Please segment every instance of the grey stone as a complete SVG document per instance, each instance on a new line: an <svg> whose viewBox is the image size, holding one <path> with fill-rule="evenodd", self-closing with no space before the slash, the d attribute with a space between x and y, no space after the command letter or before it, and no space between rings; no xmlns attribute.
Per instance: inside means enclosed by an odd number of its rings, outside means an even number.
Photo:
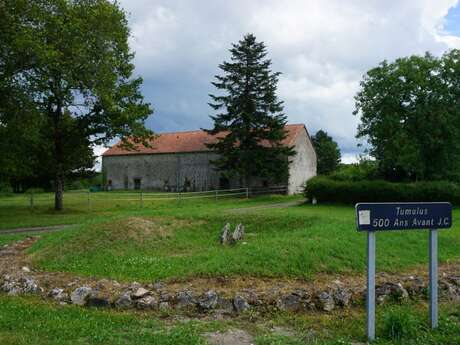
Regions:
<svg viewBox="0 0 460 345"><path fill-rule="evenodd" d="M424 295L427 291L427 287L424 281L421 277L410 277L408 281L405 284L405 288L409 295L412 296L417 296Z"/></svg>
<svg viewBox="0 0 460 345"><path fill-rule="evenodd" d="M143 297L150 293L149 292L147 289L146 289L142 287L138 288L131 294L131 296L134 299L138 299Z"/></svg>
<svg viewBox="0 0 460 345"><path fill-rule="evenodd" d="M222 230L220 237L220 243L223 245L231 244L232 240L231 242L230 227L230 223L226 223L223 229Z"/></svg>
<svg viewBox="0 0 460 345"><path fill-rule="evenodd" d="M409 295L406 289L402 285L401 283L388 283L388 282L381 285L376 288L376 296L377 302L381 304L386 302L390 299L393 299L397 301L403 301L408 299Z"/></svg>
<svg viewBox="0 0 460 345"><path fill-rule="evenodd" d="M115 306L120 309L128 309L132 307L133 307L133 302L131 298L129 293L123 293L115 302Z"/></svg>
<svg viewBox="0 0 460 345"><path fill-rule="evenodd" d="M277 304L279 309L287 311L296 311L300 310L302 305L301 302L301 296L297 294L293 293L283 296L279 299Z"/></svg>
<svg viewBox="0 0 460 345"><path fill-rule="evenodd" d="M239 313L244 311L250 308L250 306L246 299L240 295L236 295L233 300L233 304L235 311Z"/></svg>
<svg viewBox="0 0 460 345"><path fill-rule="evenodd" d="M318 306L320 309L328 312L332 311L335 307L335 303L332 294L326 291L323 291L317 296L317 300Z"/></svg>
<svg viewBox="0 0 460 345"><path fill-rule="evenodd" d="M188 290L186 290L178 293L175 299L176 303L177 308L190 308L195 306L196 302L192 292Z"/></svg>
<svg viewBox="0 0 460 345"><path fill-rule="evenodd" d="M34 279L30 277L25 277L20 279L23 287L23 291L26 293L40 294L44 290L39 286L37 281Z"/></svg>
<svg viewBox="0 0 460 345"><path fill-rule="evenodd" d="M158 304L156 299L152 296L146 296L141 298L136 301L136 308L140 309L141 310L154 309L156 308Z"/></svg>
<svg viewBox="0 0 460 345"><path fill-rule="evenodd" d="M215 308L217 304L218 300L218 296L216 292L212 290L209 290L199 297L198 301L198 305L201 309L205 310L209 310Z"/></svg>
<svg viewBox="0 0 460 345"><path fill-rule="evenodd" d="M65 290L61 288L53 288L48 294L48 296L58 301L63 302L69 300L69 295L63 291Z"/></svg>
<svg viewBox="0 0 460 345"><path fill-rule="evenodd" d="M245 229L243 225L241 223L237 225L232 235L232 242L236 242L242 240L244 237L245 233Z"/></svg>
<svg viewBox="0 0 460 345"><path fill-rule="evenodd" d="M333 294L333 297L336 305L343 307L347 307L350 303L351 295L350 291L348 289L341 287L337 287Z"/></svg>
<svg viewBox="0 0 460 345"><path fill-rule="evenodd" d="M86 304L89 297L92 291L91 287L83 286L74 290L71 294L70 298L72 303L77 305L81 305L82 306Z"/></svg>

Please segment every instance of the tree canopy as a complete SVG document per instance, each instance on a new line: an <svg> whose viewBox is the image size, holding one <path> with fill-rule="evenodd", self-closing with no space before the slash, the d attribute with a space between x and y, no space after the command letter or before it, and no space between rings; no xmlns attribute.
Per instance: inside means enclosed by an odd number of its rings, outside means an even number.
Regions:
<svg viewBox="0 0 460 345"><path fill-rule="evenodd" d="M266 58L267 50L264 42L258 42L253 34L246 34L243 39L236 44L232 44L230 62L224 62L218 66L224 73L215 76L216 81L211 83L221 92L216 95L210 95L212 101L210 105L218 114L211 116L215 126L206 132L213 134L225 133L225 136L219 136L218 142L208 146L220 154L220 158L213 162L218 170L222 171L226 176L238 176L244 185L251 185L251 181L255 178L260 178L275 182L287 182L288 172L288 157L294 154L293 148L281 145L287 134L285 130L286 117L283 113L283 102L279 100L276 94L278 79L280 72L271 72L271 60Z"/></svg>
<svg viewBox="0 0 460 345"><path fill-rule="evenodd" d="M137 141L146 141L152 133L144 127L144 121L152 112L149 104L145 103L139 90L142 78L132 76L134 68L132 63L133 55L128 46L129 31L125 14L118 4L107 0L0 0L0 7L0 118L0 126L5 136L23 138L29 137L39 146L43 156L40 164L46 163L42 169L49 169L54 178L56 196L55 209L63 209L62 193L65 176L92 165L91 145L106 143L114 137L135 137ZM18 140L19 145L17 159L9 159L2 154L1 160L8 160L9 169L22 168L16 165L21 150L26 150L27 140L22 143Z"/></svg>
<svg viewBox="0 0 460 345"><path fill-rule="evenodd" d="M311 138L316 151L317 157L317 173L321 175L325 175L329 174L337 169L341 161L341 155L340 150L337 143L323 130L320 130Z"/></svg>
<svg viewBox="0 0 460 345"><path fill-rule="evenodd" d="M361 88L355 97L356 106L354 114L360 115L357 137L366 139L369 145L369 152L378 162L380 171L388 178L398 180L404 179L415 180L447 179L460 180L460 50L451 50L438 58L428 53L423 56L412 56L398 59L391 63L384 61L374 68L368 71L361 82Z"/></svg>

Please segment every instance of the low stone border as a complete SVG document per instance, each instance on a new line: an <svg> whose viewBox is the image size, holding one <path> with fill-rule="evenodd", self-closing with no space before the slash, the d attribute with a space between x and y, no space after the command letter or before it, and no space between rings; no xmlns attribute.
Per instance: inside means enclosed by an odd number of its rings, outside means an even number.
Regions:
<svg viewBox="0 0 460 345"><path fill-rule="evenodd" d="M364 288L355 289L344 286L340 281L331 282L327 289L314 291L306 289L297 289L288 293L280 293L273 289L259 293L249 289L244 289L232 296L227 296L225 291L209 290L199 293L191 289L185 289L176 293L171 293L166 285L160 282L145 285L135 282L128 285L106 280L97 281L87 285L75 286L76 282L70 282L64 286L58 286L47 289L41 285L38 279L29 268L23 267L20 271L12 274L4 274L0 280L0 289L8 295L34 294L50 298L63 304L73 304L82 306L109 307L120 309L161 310L184 310L205 313L212 310L216 310L229 314L240 313L250 309L275 309L293 312L323 311L328 312L338 308L347 308L353 305L362 304L365 296ZM427 286L423 279L415 277L409 277L401 282L387 282L378 286L376 290L377 302L381 304L392 301L402 302L411 299L426 298ZM460 302L460 276L452 276L440 279L440 297Z"/></svg>
<svg viewBox="0 0 460 345"><path fill-rule="evenodd" d="M165 311L169 310L184 311L200 314L211 312L234 315L250 310L278 310L301 313L315 311L331 312L332 310L348 308L354 305L363 305L365 296L365 286L361 283L345 283L339 280L334 280L326 284L310 284L304 288L297 287L290 290L275 284L266 284L264 288L244 288L228 290L227 282L223 277L221 287L207 290L200 288L173 283L153 282L149 284L141 284L137 282L122 285L115 280L82 278L63 273L50 273L33 270L26 266L17 266L22 260L11 261L11 257L20 257L22 251L33 243L37 238L29 238L0 249L0 259L4 256L6 260L0 268L0 290L9 295L35 294L54 300L62 304L73 304L81 306L114 308L121 309L156 310ZM382 275L376 289L377 303L402 302L412 299L427 299L427 280L421 277L413 276L398 277L398 282L394 278ZM460 302L460 275L448 275L444 273L439 282L440 297L446 300Z"/></svg>

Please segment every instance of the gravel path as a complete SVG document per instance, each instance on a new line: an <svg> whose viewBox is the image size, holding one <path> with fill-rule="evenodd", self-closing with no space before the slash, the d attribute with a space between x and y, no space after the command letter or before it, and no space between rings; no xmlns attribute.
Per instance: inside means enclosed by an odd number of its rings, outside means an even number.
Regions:
<svg viewBox="0 0 460 345"><path fill-rule="evenodd" d="M75 224L71 224L69 225L59 225L53 226L31 227L27 227L11 229L6 229L4 230L0 229L0 235L27 233L32 232L36 233L45 232L50 232L63 230L70 227L75 226Z"/></svg>

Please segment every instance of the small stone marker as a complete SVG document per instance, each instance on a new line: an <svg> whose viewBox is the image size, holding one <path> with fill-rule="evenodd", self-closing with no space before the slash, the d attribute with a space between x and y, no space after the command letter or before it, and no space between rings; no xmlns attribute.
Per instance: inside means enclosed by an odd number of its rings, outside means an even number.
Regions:
<svg viewBox="0 0 460 345"><path fill-rule="evenodd" d="M226 223L224 227L220 236L220 243L224 245L229 244L230 230L230 223Z"/></svg>
<svg viewBox="0 0 460 345"><path fill-rule="evenodd" d="M241 223L237 225L234 231L232 236L233 242L236 242L243 239L245 234L245 230L243 225Z"/></svg>

